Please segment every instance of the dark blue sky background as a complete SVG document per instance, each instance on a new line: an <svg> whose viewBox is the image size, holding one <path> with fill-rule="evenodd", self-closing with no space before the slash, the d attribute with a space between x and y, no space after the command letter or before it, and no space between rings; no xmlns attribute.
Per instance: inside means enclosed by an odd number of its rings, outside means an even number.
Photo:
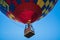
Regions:
<svg viewBox="0 0 60 40"><path fill-rule="evenodd" d="M58 0L57 4L55 6L51 12L49 12L49 14L40 20L35 22L35 23L32 24L34 28L35 32L35 35L33 37L29 38L29 39L24 37L24 31L25 25L19 22L15 22L15 21L8 18L0 11L0 40L60 40L60 0Z"/></svg>

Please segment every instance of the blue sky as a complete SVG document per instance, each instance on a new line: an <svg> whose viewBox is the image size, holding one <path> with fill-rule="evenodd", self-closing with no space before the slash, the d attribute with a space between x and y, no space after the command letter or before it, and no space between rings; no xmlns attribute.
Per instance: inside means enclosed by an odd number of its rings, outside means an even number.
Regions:
<svg viewBox="0 0 60 40"><path fill-rule="evenodd" d="M40 20L35 22L35 23L32 24L34 28L35 32L35 35L32 37L28 39L29 38L24 37L24 31L25 25L19 22L15 22L15 21L8 18L0 11L0 40L60 40L60 0L58 0L57 4L55 6L51 12L49 12L49 14Z"/></svg>

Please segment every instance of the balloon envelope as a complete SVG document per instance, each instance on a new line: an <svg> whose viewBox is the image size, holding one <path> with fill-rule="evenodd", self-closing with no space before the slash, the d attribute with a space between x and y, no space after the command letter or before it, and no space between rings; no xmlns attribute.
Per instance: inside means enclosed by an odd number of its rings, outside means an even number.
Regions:
<svg viewBox="0 0 60 40"><path fill-rule="evenodd" d="M0 0L0 9L4 14L10 18L23 23L27 23L30 19L31 24L32 23L41 18L42 18L48 14L48 12L50 12L54 6L56 4L57 0Z"/></svg>

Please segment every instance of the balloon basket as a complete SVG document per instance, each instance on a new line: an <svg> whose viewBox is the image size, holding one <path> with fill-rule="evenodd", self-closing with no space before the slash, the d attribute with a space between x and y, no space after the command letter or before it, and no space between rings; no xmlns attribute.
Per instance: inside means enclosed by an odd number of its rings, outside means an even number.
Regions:
<svg viewBox="0 0 60 40"><path fill-rule="evenodd" d="M33 37L31 36L35 35L35 33L33 29L32 25L28 24L29 25L26 25L24 32L24 36L28 38Z"/></svg>

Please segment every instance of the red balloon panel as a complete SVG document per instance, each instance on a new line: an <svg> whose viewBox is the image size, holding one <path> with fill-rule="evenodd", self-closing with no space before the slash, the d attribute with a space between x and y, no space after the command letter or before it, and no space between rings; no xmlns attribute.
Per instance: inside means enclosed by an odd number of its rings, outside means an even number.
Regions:
<svg viewBox="0 0 60 40"><path fill-rule="evenodd" d="M41 16L42 12L41 8L37 5L36 5L33 3L24 3L20 5L15 9L15 10L13 14L16 18L18 20L21 22L26 23L29 21L27 20L31 20L31 23L35 21Z"/></svg>

